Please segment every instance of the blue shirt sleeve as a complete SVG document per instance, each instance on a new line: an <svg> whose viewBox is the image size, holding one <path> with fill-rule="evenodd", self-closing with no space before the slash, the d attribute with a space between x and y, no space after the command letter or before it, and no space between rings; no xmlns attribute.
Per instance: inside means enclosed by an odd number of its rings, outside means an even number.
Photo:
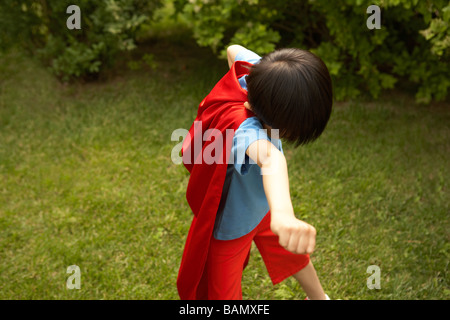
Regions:
<svg viewBox="0 0 450 320"><path fill-rule="evenodd" d="M252 117L245 120L236 131L233 140L231 155L234 162L233 163L235 169L239 174L243 175L247 174L251 165L257 165L256 162L249 158L246 154L246 150L248 149L249 145L258 140L266 140L270 141L282 152L281 140L277 139L271 139L267 134L267 130L263 128L261 122L256 117Z"/></svg>
<svg viewBox="0 0 450 320"><path fill-rule="evenodd" d="M252 51L249 50L245 48L243 48L237 53L235 57L235 61L245 61L254 64L259 62L261 58L261 57Z"/></svg>

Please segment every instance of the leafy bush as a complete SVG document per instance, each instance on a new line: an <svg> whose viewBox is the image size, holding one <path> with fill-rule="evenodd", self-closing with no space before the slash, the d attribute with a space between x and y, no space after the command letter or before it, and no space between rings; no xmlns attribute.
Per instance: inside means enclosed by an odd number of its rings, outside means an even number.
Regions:
<svg viewBox="0 0 450 320"><path fill-rule="evenodd" d="M81 8L81 29L68 30L66 23L71 14L66 13L67 7L75 2L67 0L3 0L0 6L0 27L6 31L0 38L2 48L8 47L18 42L25 45L31 52L36 53L48 63L53 71L64 80L74 77L84 77L97 74L103 68L111 66L120 52L133 50L136 46L136 37L140 27L151 18L154 11L160 4L160 0L105 0L99 1L77 0L75 4Z"/></svg>
<svg viewBox="0 0 450 320"><path fill-rule="evenodd" d="M448 96L450 67L450 4L444 0L289 0L280 1L264 0L105 0L98 1L82 0L76 1L81 10L81 30L70 30L65 26L68 15L65 10L73 2L68 0L1 0L0 5L0 47L8 47L16 43L24 44L32 52L44 59L55 73L63 79L95 75L104 68L112 65L121 52L134 50L139 30L151 31L155 26L149 23L155 17L166 23L179 18L192 29L192 33L199 45L209 47L221 57L225 57L226 45L237 43L245 46L262 55L280 47L301 47L317 53L328 66L334 82L335 96L338 100L356 97L365 91L375 98L384 90L396 87L411 88L415 93L418 101L444 100ZM381 8L381 29L369 30L365 24L370 15L365 11L373 3ZM129 62L128 67L137 68L142 62ZM166 8L154 14L163 4Z"/></svg>
<svg viewBox="0 0 450 320"><path fill-rule="evenodd" d="M200 45L209 46L216 52L223 56L225 47L230 44L238 43L248 47L260 54L268 53L277 47L300 47L312 50L322 58L330 69L335 85L335 97L341 99L358 96L362 92L369 92L373 97L377 97L383 89L394 88L398 83L407 81L414 87L418 101L426 102L445 99L450 85L449 75L450 41L449 27L450 15L450 6L448 1L440 0L433 1L403 0L339 0L335 1L319 0L312 1L296 0L277 1L267 0L174 0L177 9L191 24L195 38ZM371 16L365 11L372 3L381 7L381 29L369 30L365 21Z"/></svg>

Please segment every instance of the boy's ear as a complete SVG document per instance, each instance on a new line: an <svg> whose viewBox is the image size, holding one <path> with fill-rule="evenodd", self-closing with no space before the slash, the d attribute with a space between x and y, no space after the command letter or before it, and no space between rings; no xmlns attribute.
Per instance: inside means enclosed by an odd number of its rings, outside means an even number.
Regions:
<svg viewBox="0 0 450 320"><path fill-rule="evenodd" d="M248 101L247 100L244 104L244 107L249 110L252 111L251 105L250 105Z"/></svg>

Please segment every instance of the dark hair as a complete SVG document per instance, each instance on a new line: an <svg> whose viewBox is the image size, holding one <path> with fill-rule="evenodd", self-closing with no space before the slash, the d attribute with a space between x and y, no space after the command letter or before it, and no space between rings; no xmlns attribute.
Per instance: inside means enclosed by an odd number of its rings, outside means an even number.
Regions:
<svg viewBox="0 0 450 320"><path fill-rule="evenodd" d="M247 78L248 98L252 110L262 122L279 131L280 137L295 143L296 146L312 142L322 134L330 117L332 105L332 85L328 69L321 59L308 50L294 49L281 49L264 56L259 63L253 65Z"/></svg>

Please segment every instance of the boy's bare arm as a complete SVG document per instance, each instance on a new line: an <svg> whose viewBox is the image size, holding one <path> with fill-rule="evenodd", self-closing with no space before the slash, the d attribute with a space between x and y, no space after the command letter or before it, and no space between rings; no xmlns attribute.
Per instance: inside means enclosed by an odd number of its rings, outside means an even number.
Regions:
<svg viewBox="0 0 450 320"><path fill-rule="evenodd" d="M316 231L314 227L305 222L300 220L295 217L290 197L288 173L286 160L283 154L268 140L257 140L249 146L246 152L249 157L256 162L261 169L263 177L263 183L271 214L271 229L279 238L280 245L290 252L298 254L312 253L315 247Z"/></svg>
<svg viewBox="0 0 450 320"><path fill-rule="evenodd" d="M227 55L229 68L231 68L232 65L235 61L236 56L239 51L245 48L239 45L232 45L227 48Z"/></svg>

